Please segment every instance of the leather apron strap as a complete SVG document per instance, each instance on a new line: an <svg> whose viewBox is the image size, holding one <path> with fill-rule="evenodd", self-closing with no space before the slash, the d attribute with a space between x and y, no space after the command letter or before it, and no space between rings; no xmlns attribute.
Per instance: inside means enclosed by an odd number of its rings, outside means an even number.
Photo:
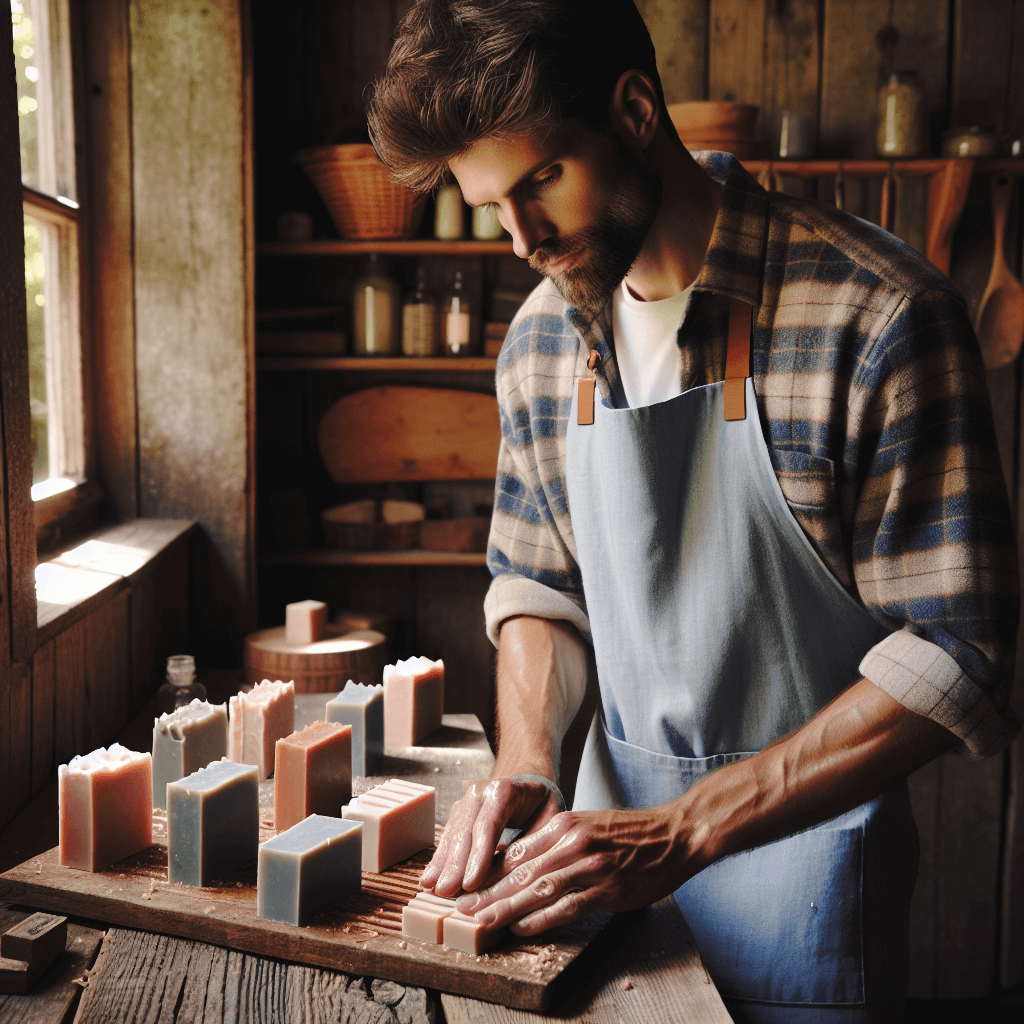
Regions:
<svg viewBox="0 0 1024 1024"><path fill-rule="evenodd" d="M726 366L724 385L724 420L729 421L742 420L746 417L745 398L745 381L750 375L750 360L752 317L752 305L733 298L730 305Z"/></svg>

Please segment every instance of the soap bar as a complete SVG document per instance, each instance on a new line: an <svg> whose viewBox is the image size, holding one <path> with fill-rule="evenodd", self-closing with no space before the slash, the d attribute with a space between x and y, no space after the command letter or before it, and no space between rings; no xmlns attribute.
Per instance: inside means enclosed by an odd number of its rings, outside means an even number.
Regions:
<svg viewBox="0 0 1024 1024"><path fill-rule="evenodd" d="M362 825L357 822L314 814L262 844L259 850L257 881L257 917L294 925L305 925L309 919L336 902L361 891L360 856Z"/></svg>
<svg viewBox="0 0 1024 1024"><path fill-rule="evenodd" d="M0 994L22 994L28 992L37 980L66 948L67 932L66 917L40 913L36 913L23 920L0 937Z"/></svg>
<svg viewBox="0 0 1024 1024"><path fill-rule="evenodd" d="M307 600L286 605L286 618L285 629L286 639L289 643L306 644L315 642L323 638L327 620L327 606L323 601Z"/></svg>
<svg viewBox="0 0 1024 1024"><path fill-rule="evenodd" d="M221 760L167 786L168 880L194 886L206 886L239 865L257 856L259 831L258 769L253 765Z"/></svg>
<svg viewBox="0 0 1024 1024"><path fill-rule="evenodd" d="M433 787L403 780L392 779L355 798L342 809L343 818L363 821L362 866L363 871L380 872L434 844L435 791Z"/></svg>
<svg viewBox="0 0 1024 1024"><path fill-rule="evenodd" d="M131 751L114 742L109 749L100 748L87 755L73 757L69 763L58 767L59 793L59 839L61 864L90 871L100 871L152 844L152 754Z"/></svg>
<svg viewBox="0 0 1024 1024"><path fill-rule="evenodd" d="M259 769L259 781L267 779L273 770L276 741L291 734L294 728L294 682L262 680L248 692L241 692L229 700L229 738L228 759L240 764L254 764Z"/></svg>
<svg viewBox="0 0 1024 1024"><path fill-rule="evenodd" d="M365 777L375 773L383 754L384 732L384 690L382 685L366 685L349 680L342 691L326 705L327 721L352 725L352 777Z"/></svg>
<svg viewBox="0 0 1024 1024"><path fill-rule="evenodd" d="M196 698L188 705L154 719L152 759L153 757L153 807L162 809L166 807L166 783L177 781L205 766L226 756L228 752L228 721L226 704L214 705Z"/></svg>
<svg viewBox="0 0 1024 1024"><path fill-rule="evenodd" d="M504 934L505 929L488 928L471 916L456 911L443 919L443 944L454 950L477 955L494 946Z"/></svg>
<svg viewBox="0 0 1024 1024"><path fill-rule="evenodd" d="M351 780L352 764L351 745L352 727L338 723L315 722L306 728L277 741L276 748L274 798L275 828L280 834L311 814L340 818L342 805L351 799Z"/></svg>
<svg viewBox="0 0 1024 1024"><path fill-rule="evenodd" d="M442 898L426 892L420 892L403 908L402 931L404 935L422 942L440 944L443 940L443 923L446 918L455 912L455 900Z"/></svg>
<svg viewBox="0 0 1024 1024"><path fill-rule="evenodd" d="M383 674L384 698L385 743L402 746L413 746L441 726L444 702L444 666L441 660L434 662L422 656L384 666Z"/></svg>

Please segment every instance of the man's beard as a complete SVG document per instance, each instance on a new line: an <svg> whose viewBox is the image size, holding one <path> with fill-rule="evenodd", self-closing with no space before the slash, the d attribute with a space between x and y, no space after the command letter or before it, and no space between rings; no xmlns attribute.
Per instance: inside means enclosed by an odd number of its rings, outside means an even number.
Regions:
<svg viewBox="0 0 1024 1024"><path fill-rule="evenodd" d="M572 319L584 330L592 324L615 289L633 266L661 206L663 184L647 160L634 154L615 136L617 160L610 176L611 190L607 201L592 225L569 236L549 239L528 259L532 268L549 276L573 311ZM576 260L564 272L548 275L545 267L567 256Z"/></svg>

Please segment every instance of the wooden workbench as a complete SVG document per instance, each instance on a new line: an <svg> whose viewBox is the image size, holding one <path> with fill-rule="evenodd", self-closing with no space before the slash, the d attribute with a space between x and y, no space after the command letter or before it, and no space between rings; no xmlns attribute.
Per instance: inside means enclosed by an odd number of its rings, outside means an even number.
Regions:
<svg viewBox="0 0 1024 1024"><path fill-rule="evenodd" d="M75 1024L156 1020L173 1011L174 1019L224 1024L229 1021L280 1020L295 1024L344 1019L418 1024L441 1019L437 992L395 982L355 977L338 971L292 963L196 941L118 926L107 928L83 921L69 929L69 955L59 962L30 997L0 996L0 1021L55 1022L71 1021L70 1010L78 1000ZM551 1012L562 1021L624 1020L726 1021L730 1019L704 968L681 915L670 900L648 910L620 917L566 974ZM419 773L429 771L444 815L469 781L488 775L493 760L482 731L471 716L446 716L447 736L460 745L414 748ZM57 794L52 786L0 838L0 870L42 853L55 843ZM452 1023L508 1024L550 1020L546 1016L465 997L441 994L444 1015ZM125 731L123 744L146 750L153 717L144 713ZM549 969L553 954L543 942L532 946L538 976ZM28 907L4 910L0 923L5 931ZM302 695L297 700L296 727L312 716Z"/></svg>

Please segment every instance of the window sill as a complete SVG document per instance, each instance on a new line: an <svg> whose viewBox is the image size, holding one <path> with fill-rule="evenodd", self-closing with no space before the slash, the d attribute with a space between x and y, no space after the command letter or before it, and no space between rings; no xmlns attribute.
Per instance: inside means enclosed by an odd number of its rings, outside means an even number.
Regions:
<svg viewBox="0 0 1024 1024"><path fill-rule="evenodd" d="M194 521L174 519L138 519L98 530L73 546L40 561L36 569L37 615L37 644L41 645L58 635L131 584L133 578L155 564L178 542L184 542L196 525Z"/></svg>
<svg viewBox="0 0 1024 1024"><path fill-rule="evenodd" d="M84 533L89 527L104 496L102 491L96 483L80 479L69 478L70 487L33 499L37 549L43 551L50 550L68 542L68 536L78 532Z"/></svg>

